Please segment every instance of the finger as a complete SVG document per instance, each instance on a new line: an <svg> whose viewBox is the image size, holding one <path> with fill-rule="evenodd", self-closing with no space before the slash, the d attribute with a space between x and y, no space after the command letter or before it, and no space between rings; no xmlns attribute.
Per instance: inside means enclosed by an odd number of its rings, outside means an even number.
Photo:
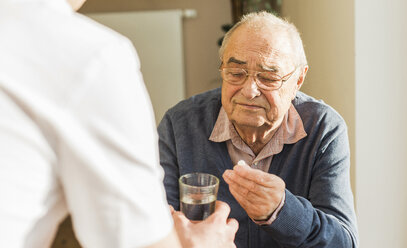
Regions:
<svg viewBox="0 0 407 248"><path fill-rule="evenodd" d="M234 172L231 170L225 170L225 171L222 176L224 180L225 180L227 184L232 183L233 183L233 179L232 181L230 174Z"/></svg>
<svg viewBox="0 0 407 248"><path fill-rule="evenodd" d="M175 210L172 205L168 205L170 210L170 212L172 215L175 211Z"/></svg>
<svg viewBox="0 0 407 248"><path fill-rule="evenodd" d="M274 185L274 181L276 180L277 176L262 171L257 169L254 169L248 166L247 166L238 165L234 166L233 171L237 173L239 176L247 179L263 186L268 187L273 187Z"/></svg>
<svg viewBox="0 0 407 248"><path fill-rule="evenodd" d="M249 198L245 197L237 192L230 188L230 191L235 198L241 206L251 218L257 219L261 219L265 216L267 216L270 211L267 206L268 205L264 202L260 202L264 200L260 198L259 197L257 201L253 201Z"/></svg>
<svg viewBox="0 0 407 248"><path fill-rule="evenodd" d="M227 224L233 233L234 234L236 233L239 227L239 224L237 220L233 218L229 218L228 220L227 218Z"/></svg>
<svg viewBox="0 0 407 248"><path fill-rule="evenodd" d="M244 195L240 194L240 192L233 187L229 186L229 190L234 197L242 207L244 209L247 211L248 210L250 205L252 205L250 201Z"/></svg>
<svg viewBox="0 0 407 248"><path fill-rule="evenodd" d="M218 200L216 202L215 208L215 212L220 211L218 212L222 212L228 214L229 214L230 210L230 209L229 205L225 202Z"/></svg>
<svg viewBox="0 0 407 248"><path fill-rule="evenodd" d="M226 236L227 238L228 236L231 242L232 243L230 247L232 248L232 247L236 248L236 247L233 242L233 241L235 238L237 230L238 232L239 224L237 220L233 218L229 218L226 223L228 228Z"/></svg>
<svg viewBox="0 0 407 248"><path fill-rule="evenodd" d="M212 217L213 218L215 218L223 222L226 222L227 218L229 215L231 209L230 208L228 204L222 201L217 200L216 202L215 209L214 213L208 217L208 219Z"/></svg>
<svg viewBox="0 0 407 248"><path fill-rule="evenodd" d="M186 217L182 212L178 211L174 211L174 213L172 215L174 222L175 225L178 226L182 226L186 227L186 226L190 225L190 220L186 218Z"/></svg>
<svg viewBox="0 0 407 248"><path fill-rule="evenodd" d="M250 191L249 191L243 187L233 184L232 184L230 185L229 186L229 190L235 194L238 194L239 198L243 200L249 204L254 205L264 204L268 202L269 197L267 194L267 192L263 192L263 194L257 194Z"/></svg>
<svg viewBox="0 0 407 248"><path fill-rule="evenodd" d="M231 182L229 185L229 190L239 194L244 199L254 205L278 205L281 201L281 200L285 193L285 188L284 183L281 179L282 183L279 187L279 183L277 183L275 188L269 188L261 186L258 186L257 190L251 191L244 187L238 184Z"/></svg>
<svg viewBox="0 0 407 248"><path fill-rule="evenodd" d="M266 190L264 186L240 176L234 171L229 170L224 172L223 177L225 180L229 185L230 186L235 185L241 187L242 187L241 193L244 195L247 195L249 191L260 196L262 196L264 190Z"/></svg>

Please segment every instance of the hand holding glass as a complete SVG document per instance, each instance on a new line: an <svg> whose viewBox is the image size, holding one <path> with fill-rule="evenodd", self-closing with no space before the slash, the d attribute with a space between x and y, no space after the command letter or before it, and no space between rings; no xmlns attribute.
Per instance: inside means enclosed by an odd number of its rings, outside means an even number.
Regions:
<svg viewBox="0 0 407 248"><path fill-rule="evenodd" d="M180 200L181 210L189 220L203 220L205 219L214 212L217 195L219 184L219 179L212 175L204 173L193 173L184 175L179 178Z"/></svg>

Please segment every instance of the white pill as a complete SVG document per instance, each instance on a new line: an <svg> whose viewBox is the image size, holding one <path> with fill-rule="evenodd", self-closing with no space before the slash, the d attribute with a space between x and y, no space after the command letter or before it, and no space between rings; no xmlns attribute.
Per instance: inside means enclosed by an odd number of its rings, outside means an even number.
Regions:
<svg viewBox="0 0 407 248"><path fill-rule="evenodd" d="M240 165L247 165L247 163L243 160L239 160L237 164Z"/></svg>

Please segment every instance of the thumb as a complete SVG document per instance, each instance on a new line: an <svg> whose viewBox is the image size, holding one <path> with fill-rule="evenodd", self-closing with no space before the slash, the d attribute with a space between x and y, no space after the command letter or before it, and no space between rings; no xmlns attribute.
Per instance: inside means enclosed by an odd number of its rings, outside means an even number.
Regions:
<svg viewBox="0 0 407 248"><path fill-rule="evenodd" d="M176 226L182 226L186 227L191 223L189 219L187 219L185 215L182 212L178 211L174 211L172 214L173 219Z"/></svg>
<svg viewBox="0 0 407 248"><path fill-rule="evenodd" d="M237 220L233 218L229 218L227 221L227 224L232 231L234 235L236 233L239 227L239 224Z"/></svg>
<svg viewBox="0 0 407 248"><path fill-rule="evenodd" d="M170 212L172 215L175 211L175 210L172 205L168 205L169 207Z"/></svg>

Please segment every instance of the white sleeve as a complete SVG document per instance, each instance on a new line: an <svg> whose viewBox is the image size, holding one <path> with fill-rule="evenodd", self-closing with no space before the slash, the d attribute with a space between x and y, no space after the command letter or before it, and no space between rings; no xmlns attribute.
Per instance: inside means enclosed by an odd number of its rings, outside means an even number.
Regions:
<svg viewBox="0 0 407 248"><path fill-rule="evenodd" d="M84 80L84 87L77 90L66 108L66 114L60 121L60 140L56 141L60 168L59 175L76 234L83 247L138 247L154 243L168 235L173 225L166 201L162 182L163 172L159 164L156 128L150 101L142 79L138 58L130 43L126 40L115 45L104 48L89 64L88 68L83 68L85 75L77 80ZM69 126L69 131L63 131L63 126Z"/></svg>

